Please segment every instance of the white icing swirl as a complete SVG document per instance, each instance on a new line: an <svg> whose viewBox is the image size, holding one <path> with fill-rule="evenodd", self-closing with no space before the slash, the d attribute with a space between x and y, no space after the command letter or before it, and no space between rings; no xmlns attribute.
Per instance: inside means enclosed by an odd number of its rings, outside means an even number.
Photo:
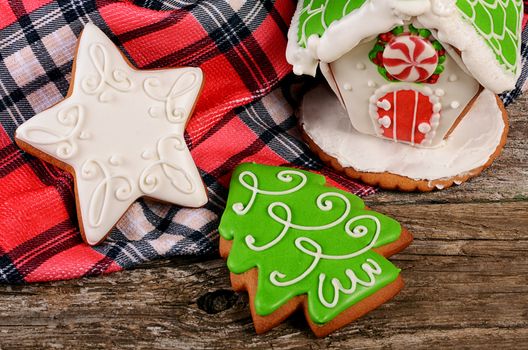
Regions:
<svg viewBox="0 0 528 350"><path fill-rule="evenodd" d="M100 179L92 193L88 203L88 223L91 227L96 228L100 226L103 221L112 191L115 199L119 201L124 201L130 199L133 191L133 182L129 177L118 175L112 175L101 162L95 159L89 159L82 165L80 177L85 180L91 181ZM113 189L116 184L118 185Z"/></svg>
<svg viewBox="0 0 528 350"><path fill-rule="evenodd" d="M144 80L143 89L147 95L154 100L165 103L164 110L162 111L157 107L150 107L148 110L149 115L154 118L159 118L164 112L168 121L172 123L181 123L187 120L188 115L191 111L177 105L177 99L194 90L201 80L196 71L192 70L185 72L176 79L168 93L163 93L159 90L163 85L161 79L152 77Z"/></svg>
<svg viewBox="0 0 528 350"><path fill-rule="evenodd" d="M305 186L307 181L306 175L300 172L291 170L285 170L277 173L277 179L288 184L293 181L292 175L298 176L301 180L299 184L290 189L282 191L267 191L259 189L259 185L258 180L255 174L249 171L242 172L239 176L239 181L242 186L250 190L252 193L250 200L246 206L241 203L235 203L232 208L239 215L245 215L250 210L254 203L257 194L260 194L276 196L284 195L293 193L299 190ZM246 182L245 177L250 177L252 181L252 184Z"/></svg>
<svg viewBox="0 0 528 350"><path fill-rule="evenodd" d="M376 281L375 275L381 275L382 270L378 263L372 259L368 258L361 266L362 270L366 273L369 279L368 281L360 279L352 270L346 268L345 273L349 279L351 286L350 288L344 288L339 279L333 278L331 281L334 291L333 297L331 302L327 301L322 290L327 276L323 273L319 275L318 295L319 299L324 306L328 308L332 308L338 305L340 293L351 295L356 291L357 285L361 285L365 287L373 287Z"/></svg>
<svg viewBox="0 0 528 350"><path fill-rule="evenodd" d="M369 234L368 226L355 224L361 220L371 220L375 225L375 231L372 238L368 244L359 250L342 255L325 254L321 245L310 238L303 236L296 238L294 242L295 246L300 252L314 258L309 266L299 275L295 277L290 277L278 270L272 271L269 276L270 283L278 287L285 287L294 285L303 280L315 270L321 260L346 260L360 256L373 248L376 244L381 231L381 221L373 215L360 215L348 219L352 206L350 200L343 194L336 192L327 192L319 195L316 200L316 206L320 211L328 212L335 208L334 203L329 196L344 202L344 211L336 218L327 224L314 226L301 225L293 222L292 210L286 203L278 201L270 204L267 209L267 213L272 220L282 225L280 233L268 243L257 245L255 237L249 233L245 238L245 243L250 250L260 252L268 250L281 242L291 228L300 231L324 231L335 227L346 221L344 231L350 238L359 239ZM291 189L280 191L271 191L260 189L257 176L252 171L244 171L239 175L238 180L243 187L251 191L251 198L246 206L239 202L232 205L232 210L238 215L246 215L252 207L256 199L257 194L275 196L292 194L302 189L307 183L307 176L298 170L283 170L276 175L279 180L285 182L293 182L293 176L300 178L301 182ZM353 271L348 268L345 272L351 283L351 288L345 289L339 280L335 278L331 281L334 291L332 301L328 302L325 298L322 291L326 276L323 272L319 275L318 296L321 304L329 308L335 307L339 300L339 293L350 294L354 293L358 284L367 287L374 285L376 281L375 276L381 274L381 268L373 259L367 259L361 267L369 277L369 281L364 281L357 277ZM285 217L280 216L275 208L280 208ZM246 178L251 178L251 183L246 182Z"/></svg>
<svg viewBox="0 0 528 350"><path fill-rule="evenodd" d="M80 130L84 120L84 109L82 105L76 104L60 110L57 115L57 119L59 124L69 129L66 133L62 133L56 128L51 128L39 125L31 125L19 128L20 137L23 137L27 142L40 145L56 145L57 147L55 152L57 157L61 159L67 159L73 156L78 151L78 146L75 139L83 134Z"/></svg>
<svg viewBox="0 0 528 350"><path fill-rule="evenodd" d="M130 91L133 87L133 83L124 70L117 68L111 69L110 56L105 46L99 43L94 43L90 45L88 50L91 61L96 70L97 74L87 75L81 82L81 86L85 93L92 95L98 95L99 102L105 103L112 100L112 96L110 92L105 89L108 86L119 92L125 92Z"/></svg>
<svg viewBox="0 0 528 350"><path fill-rule="evenodd" d="M180 192L186 194L190 194L196 191L196 187L189 173L174 160L174 157L166 154L166 149L172 149L180 152L185 150L185 142L177 135L170 135L160 139L157 144L157 154L158 160L152 163L143 170L139 179L139 188L146 194L151 194L158 190L161 182L161 176L165 176L170 182L173 187ZM184 182L183 186L179 184L183 176ZM145 150L142 155L147 154Z"/></svg>

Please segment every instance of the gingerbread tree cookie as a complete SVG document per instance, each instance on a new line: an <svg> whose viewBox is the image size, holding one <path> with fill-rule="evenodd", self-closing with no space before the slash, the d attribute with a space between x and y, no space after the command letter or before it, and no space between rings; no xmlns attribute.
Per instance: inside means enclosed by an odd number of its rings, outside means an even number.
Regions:
<svg viewBox="0 0 528 350"><path fill-rule="evenodd" d="M404 249L413 239L394 219L367 209L360 198L344 191L326 186L323 176L295 169L265 166L256 164L243 164L235 170L232 177L229 198L219 229L221 236L221 252L231 272L232 284L235 290L249 290L251 310L257 332L264 332L276 326L298 308L303 308L310 327L317 336L323 336L361 316L393 297L403 286L400 271L386 258Z"/></svg>

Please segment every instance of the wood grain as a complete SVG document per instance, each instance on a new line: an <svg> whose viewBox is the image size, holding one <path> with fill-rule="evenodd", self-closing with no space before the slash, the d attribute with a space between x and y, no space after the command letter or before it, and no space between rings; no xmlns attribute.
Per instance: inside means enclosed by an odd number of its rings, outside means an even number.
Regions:
<svg viewBox="0 0 528 350"><path fill-rule="evenodd" d="M391 259L403 272L406 287L396 298L347 327L323 339L315 339L308 329L302 315L296 315L273 331L257 336L253 329L246 295L231 292L228 272L223 261L216 257L167 259L144 265L137 269L103 277L61 282L18 286L0 286L0 349L51 348L198 349L279 348L283 349L416 348L499 348L528 347L528 100L526 96L510 107L511 123L510 137L503 154L493 166L479 177L457 188L429 194L380 193L368 198L368 205L399 219L415 235L415 241L407 250Z"/></svg>

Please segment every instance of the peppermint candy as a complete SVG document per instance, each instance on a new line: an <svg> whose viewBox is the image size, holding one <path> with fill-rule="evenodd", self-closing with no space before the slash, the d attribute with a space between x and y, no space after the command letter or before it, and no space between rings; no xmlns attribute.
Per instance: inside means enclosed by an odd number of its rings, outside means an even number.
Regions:
<svg viewBox="0 0 528 350"><path fill-rule="evenodd" d="M438 65L439 59L438 54L432 44L428 40L416 35L403 35L394 38L385 48L383 55L383 64L389 74L399 81L408 82L423 82L433 75Z"/></svg>

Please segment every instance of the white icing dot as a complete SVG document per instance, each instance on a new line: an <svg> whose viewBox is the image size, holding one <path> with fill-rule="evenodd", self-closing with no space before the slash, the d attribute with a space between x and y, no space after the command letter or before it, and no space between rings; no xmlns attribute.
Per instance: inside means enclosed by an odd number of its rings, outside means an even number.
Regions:
<svg viewBox="0 0 528 350"><path fill-rule="evenodd" d="M460 103L457 101L453 101L450 105L452 109L458 109L460 107Z"/></svg>
<svg viewBox="0 0 528 350"><path fill-rule="evenodd" d="M344 89L347 91L352 91L352 87L351 84L347 83L344 84Z"/></svg>
<svg viewBox="0 0 528 350"><path fill-rule="evenodd" d="M179 119L181 119L183 116L183 111L181 109L177 108L176 107L173 111L173 114L174 118Z"/></svg>
<svg viewBox="0 0 528 350"><path fill-rule="evenodd" d="M389 116L385 116L379 119L378 118L378 123L385 128L389 128L390 127L392 122L390 117Z"/></svg>
<svg viewBox="0 0 528 350"><path fill-rule="evenodd" d="M91 137L90 133L83 131L79 134L79 139L84 140L86 140L90 138Z"/></svg>
<svg viewBox="0 0 528 350"><path fill-rule="evenodd" d="M358 70L364 70L366 69L366 65L365 64L360 62L361 63L357 63L356 68Z"/></svg>
<svg viewBox="0 0 528 350"><path fill-rule="evenodd" d="M112 155L109 159L108 161L111 165L116 166L123 164L123 162L122 157L121 157L117 155Z"/></svg>
<svg viewBox="0 0 528 350"><path fill-rule="evenodd" d="M367 87L373 88L377 86L377 85L374 81L370 80L369 80L367 84L369 86Z"/></svg>
<svg viewBox="0 0 528 350"><path fill-rule="evenodd" d="M440 190L444 189L446 187L444 185L440 184L436 184L435 187Z"/></svg>
<svg viewBox="0 0 528 350"><path fill-rule="evenodd" d="M421 123L418 125L418 129L422 134L426 134L430 132L431 130L431 126L427 123Z"/></svg>
<svg viewBox="0 0 528 350"><path fill-rule="evenodd" d="M109 92L103 91L99 96L99 101L103 103L109 102L113 99L113 95Z"/></svg>
<svg viewBox="0 0 528 350"><path fill-rule="evenodd" d="M141 157L143 159L148 160L153 158L154 156L154 155L151 150L146 150L142 152Z"/></svg>
<svg viewBox="0 0 528 350"><path fill-rule="evenodd" d="M439 97L441 97L445 95L445 90L441 89L436 89L435 91L435 95Z"/></svg>
<svg viewBox="0 0 528 350"><path fill-rule="evenodd" d="M455 82L459 80L458 76L455 74L453 74L449 76L448 81L451 82Z"/></svg>
<svg viewBox="0 0 528 350"><path fill-rule="evenodd" d="M391 108L392 107L390 102L388 100L384 99L383 101L379 101L375 104L380 108L381 108L386 111L389 111Z"/></svg>
<svg viewBox="0 0 528 350"><path fill-rule="evenodd" d="M159 116L158 110L154 107L150 107L148 110L148 113L150 117L154 118L158 118Z"/></svg>
<svg viewBox="0 0 528 350"><path fill-rule="evenodd" d="M438 113L440 112L442 107L441 103L435 103L433 106L433 111L434 113Z"/></svg>

